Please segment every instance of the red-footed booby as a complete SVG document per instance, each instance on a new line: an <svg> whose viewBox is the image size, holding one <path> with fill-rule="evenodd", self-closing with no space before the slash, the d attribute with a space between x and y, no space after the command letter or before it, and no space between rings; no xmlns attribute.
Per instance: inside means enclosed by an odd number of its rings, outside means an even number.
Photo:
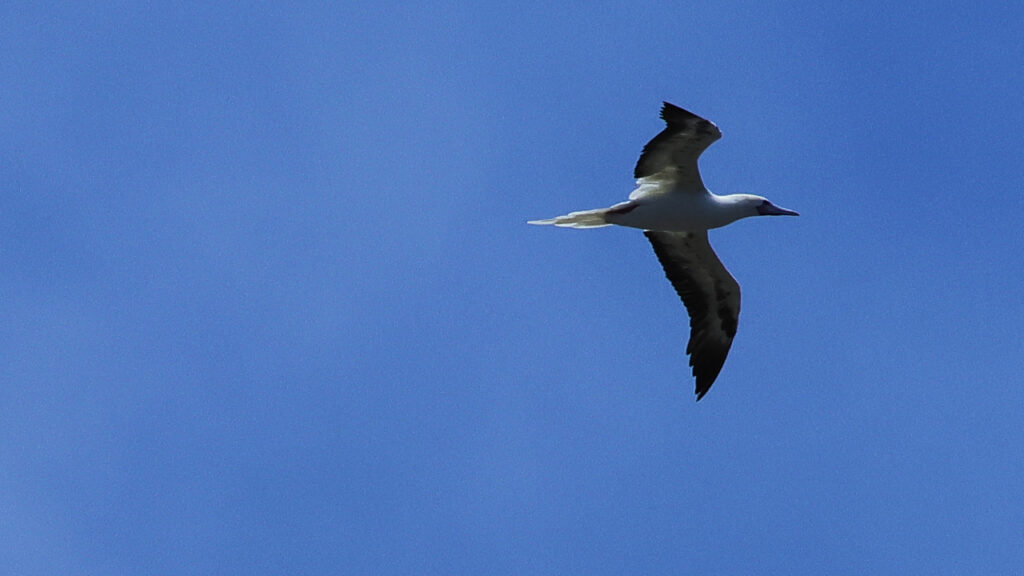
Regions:
<svg viewBox="0 0 1024 576"><path fill-rule="evenodd" d="M695 379L697 401L706 394L721 371L736 332L740 305L740 287L709 245L707 231L750 216L781 215L799 215L793 211L778 207L763 197L748 194L714 195L704 186L698 168L698 158L705 149L722 136L716 124L664 101L660 116L668 126L644 146L635 168L636 187L626 201L607 208L574 212L551 219L530 221L531 224L578 228L589 228L616 225L642 229L653 247L667 277L684 303L690 317L691 334L686 349Z"/></svg>

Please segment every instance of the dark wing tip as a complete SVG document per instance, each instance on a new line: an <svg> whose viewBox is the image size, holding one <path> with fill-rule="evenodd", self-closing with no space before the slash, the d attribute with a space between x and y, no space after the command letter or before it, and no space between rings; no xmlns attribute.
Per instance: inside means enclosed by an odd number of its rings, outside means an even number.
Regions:
<svg viewBox="0 0 1024 576"><path fill-rule="evenodd" d="M695 392L698 401L709 391L723 368L731 342L721 349L708 348L691 354L691 363L695 380Z"/></svg>
<svg viewBox="0 0 1024 576"><path fill-rule="evenodd" d="M712 369L711 374L697 374L696 377L695 388L696 400L699 401L705 396L712 386L721 370L722 366L718 366L716 369Z"/></svg>
<svg viewBox="0 0 1024 576"><path fill-rule="evenodd" d="M660 116L668 124L682 123L688 120L705 120L705 119L664 100Z"/></svg>

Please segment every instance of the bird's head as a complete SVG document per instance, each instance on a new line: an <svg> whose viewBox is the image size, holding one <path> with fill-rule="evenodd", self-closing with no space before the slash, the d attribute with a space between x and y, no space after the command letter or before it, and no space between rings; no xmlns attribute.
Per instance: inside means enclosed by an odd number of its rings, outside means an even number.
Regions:
<svg viewBox="0 0 1024 576"><path fill-rule="evenodd" d="M778 216L782 215L795 216L799 215L797 212L777 206L768 200L760 196L743 194L740 201L751 216Z"/></svg>
<svg viewBox="0 0 1024 576"><path fill-rule="evenodd" d="M750 194L734 194L720 197L718 197L721 203L732 206L731 211L736 219L744 218L754 216L769 216L788 215L795 216L799 215L797 212L776 206L764 197Z"/></svg>
<svg viewBox="0 0 1024 576"><path fill-rule="evenodd" d="M722 207L721 214L727 215L712 227L719 227L738 220L754 216L777 215L798 215L797 212L779 207L763 197L751 194L729 194L731 195L719 196L713 195L714 200Z"/></svg>

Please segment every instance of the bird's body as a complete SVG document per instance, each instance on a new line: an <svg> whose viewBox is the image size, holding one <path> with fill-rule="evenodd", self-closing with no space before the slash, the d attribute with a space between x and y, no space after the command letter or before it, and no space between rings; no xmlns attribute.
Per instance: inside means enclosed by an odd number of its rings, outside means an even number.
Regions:
<svg viewBox="0 0 1024 576"><path fill-rule="evenodd" d="M753 197L746 195L719 196L705 191L701 193L673 193L644 197L621 204L619 209L612 208L606 213L605 220L610 224L649 230L672 231L698 231L722 227L744 217L752 215L749 203Z"/></svg>
<svg viewBox="0 0 1024 576"><path fill-rule="evenodd" d="M682 300L691 318L691 336L686 350L696 379L696 391L698 400L708 391L723 366L737 328L740 300L739 286L712 250L707 240L707 230L721 227L745 217L763 215L797 215L792 211L777 207L762 197L748 194L716 195L705 189L697 167L697 159L708 146L721 137L721 133L713 123L666 102L660 114L668 126L645 146L634 171L638 185L626 201L604 209L580 211L550 219L529 222L565 227L588 228L615 225L643 229L665 271L666 275Z"/></svg>

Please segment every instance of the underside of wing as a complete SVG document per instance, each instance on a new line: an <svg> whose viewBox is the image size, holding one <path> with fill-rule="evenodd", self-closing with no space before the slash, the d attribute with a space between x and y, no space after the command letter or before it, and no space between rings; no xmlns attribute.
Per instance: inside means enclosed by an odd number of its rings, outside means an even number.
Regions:
<svg viewBox="0 0 1024 576"><path fill-rule="evenodd" d="M709 245L706 232L669 232L648 230L643 233L650 241L667 277L684 303L690 317L691 334L686 349L696 382L697 401L705 395L722 369L736 332L740 305L740 288Z"/></svg>
<svg viewBox="0 0 1024 576"><path fill-rule="evenodd" d="M660 133L645 145L635 168L634 176L637 180L656 181L673 181L675 189L700 191L704 190L697 163L698 158L705 149L721 137L721 133L715 124L707 120L665 101L661 111L661 118L665 120L667 127Z"/></svg>

